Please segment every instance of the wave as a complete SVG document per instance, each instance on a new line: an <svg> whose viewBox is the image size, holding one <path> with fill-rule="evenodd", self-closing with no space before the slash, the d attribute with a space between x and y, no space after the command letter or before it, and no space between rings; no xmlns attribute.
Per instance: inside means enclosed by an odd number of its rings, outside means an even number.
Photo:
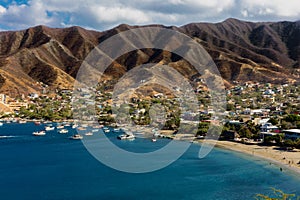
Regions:
<svg viewBox="0 0 300 200"><path fill-rule="evenodd" d="M8 136L0 136L0 139L11 138L18 137L16 136L6 135Z"/></svg>

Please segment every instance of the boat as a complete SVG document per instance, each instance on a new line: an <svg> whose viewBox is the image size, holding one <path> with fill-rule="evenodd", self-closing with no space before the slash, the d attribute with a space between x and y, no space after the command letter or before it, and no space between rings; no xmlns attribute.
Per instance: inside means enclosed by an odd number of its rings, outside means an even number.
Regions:
<svg viewBox="0 0 300 200"><path fill-rule="evenodd" d="M42 136L46 135L46 132L44 131L38 131L31 133L35 136Z"/></svg>
<svg viewBox="0 0 300 200"><path fill-rule="evenodd" d="M78 127L78 125L77 124L73 124L72 127L74 129Z"/></svg>
<svg viewBox="0 0 300 200"><path fill-rule="evenodd" d="M71 137L69 138L75 140L79 140L83 139L83 136L79 134L76 134Z"/></svg>
<svg viewBox="0 0 300 200"><path fill-rule="evenodd" d="M93 129L92 132L98 132L100 130L98 129Z"/></svg>
<svg viewBox="0 0 300 200"><path fill-rule="evenodd" d="M87 129L83 127L79 127L78 130L82 130L80 131L85 130Z"/></svg>
<svg viewBox="0 0 300 200"><path fill-rule="evenodd" d="M158 140L156 138L152 138L151 140L152 142L156 142Z"/></svg>
<svg viewBox="0 0 300 200"><path fill-rule="evenodd" d="M18 123L20 124L24 124L28 122L25 120L19 120Z"/></svg>
<svg viewBox="0 0 300 200"><path fill-rule="evenodd" d="M92 132L88 132L84 134L87 136L93 136L93 133Z"/></svg>
<svg viewBox="0 0 300 200"><path fill-rule="evenodd" d="M34 124L38 126L39 125L42 123L39 121L35 121ZM22 123L27 123L25 122L27 121L23 122ZM21 122L22 121L19 122L20 124Z"/></svg>
<svg viewBox="0 0 300 200"><path fill-rule="evenodd" d="M92 128L96 129L103 128L103 125L96 125L92 126Z"/></svg>
<svg viewBox="0 0 300 200"><path fill-rule="evenodd" d="M120 132L121 131L120 128L115 128L114 127L113 132Z"/></svg>
<svg viewBox="0 0 300 200"><path fill-rule="evenodd" d="M125 133L127 134L122 134L117 137L119 140L134 140L135 138L135 136L131 133Z"/></svg>
<svg viewBox="0 0 300 200"><path fill-rule="evenodd" d="M45 129L45 131L51 131L55 129L55 127L50 126L46 126Z"/></svg>
<svg viewBox="0 0 300 200"><path fill-rule="evenodd" d="M108 127L104 127L102 128L105 133L109 133L110 131Z"/></svg>
<svg viewBox="0 0 300 200"><path fill-rule="evenodd" d="M61 134L69 133L68 132L68 130L66 129L62 129L58 132Z"/></svg>
<svg viewBox="0 0 300 200"><path fill-rule="evenodd" d="M59 125L55 128L59 129L63 129L64 127L64 125Z"/></svg>
<svg viewBox="0 0 300 200"><path fill-rule="evenodd" d="M0 122L0 126L3 126L3 124L4 123Z"/></svg>

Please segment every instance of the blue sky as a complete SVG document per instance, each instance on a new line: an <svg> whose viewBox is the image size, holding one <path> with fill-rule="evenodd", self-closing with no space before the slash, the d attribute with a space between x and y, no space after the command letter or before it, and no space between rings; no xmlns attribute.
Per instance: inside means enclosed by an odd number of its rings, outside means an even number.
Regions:
<svg viewBox="0 0 300 200"><path fill-rule="evenodd" d="M178 26L193 22L219 22L231 17L249 21L281 21L285 20L292 21L300 20L300 0L163 0L165 1L157 0L87 0L0 0L0 30L17 30L39 25L46 25L52 27L67 27L77 25L88 29L105 30L123 23L134 25L156 24L173 25Z"/></svg>

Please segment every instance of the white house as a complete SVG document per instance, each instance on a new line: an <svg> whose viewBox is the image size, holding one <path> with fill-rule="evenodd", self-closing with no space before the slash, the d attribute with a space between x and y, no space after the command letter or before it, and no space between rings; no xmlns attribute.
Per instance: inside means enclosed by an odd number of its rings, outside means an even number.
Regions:
<svg viewBox="0 0 300 200"><path fill-rule="evenodd" d="M285 130L283 131L285 135L285 139L289 139L293 140L300 139L300 129L287 129L289 130Z"/></svg>
<svg viewBox="0 0 300 200"><path fill-rule="evenodd" d="M278 127L273 125L270 123L266 123L264 124L260 127L260 131L263 132L272 132L277 131L280 129Z"/></svg>

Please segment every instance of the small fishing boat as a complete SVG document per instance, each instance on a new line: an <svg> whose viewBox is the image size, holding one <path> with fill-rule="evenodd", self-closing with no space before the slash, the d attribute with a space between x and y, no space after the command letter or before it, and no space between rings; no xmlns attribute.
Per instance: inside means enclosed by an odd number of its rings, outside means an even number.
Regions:
<svg viewBox="0 0 300 200"><path fill-rule="evenodd" d="M131 133L125 133L127 134L122 134L117 137L119 140L134 140L135 138L135 136Z"/></svg>
<svg viewBox="0 0 300 200"><path fill-rule="evenodd" d="M55 128L59 129L63 129L64 127L64 125L59 125Z"/></svg>
<svg viewBox="0 0 300 200"><path fill-rule="evenodd" d="M74 129L78 127L78 125L77 124L73 124L72 127Z"/></svg>
<svg viewBox="0 0 300 200"><path fill-rule="evenodd" d="M69 138L75 140L79 140L83 139L83 136L79 134L76 134L71 137Z"/></svg>
<svg viewBox="0 0 300 200"><path fill-rule="evenodd" d="M58 132L61 134L65 134L68 133L68 130L66 129L62 129Z"/></svg>
<svg viewBox="0 0 300 200"><path fill-rule="evenodd" d="M51 131L55 129L55 127L50 126L46 126L45 129L45 131Z"/></svg>
<svg viewBox="0 0 300 200"><path fill-rule="evenodd" d="M31 133L35 136L42 136L46 135L46 132L44 131L38 131Z"/></svg>
<svg viewBox="0 0 300 200"><path fill-rule="evenodd" d="M87 129L83 127L79 127L78 130L83 131L81 130L85 130Z"/></svg>

